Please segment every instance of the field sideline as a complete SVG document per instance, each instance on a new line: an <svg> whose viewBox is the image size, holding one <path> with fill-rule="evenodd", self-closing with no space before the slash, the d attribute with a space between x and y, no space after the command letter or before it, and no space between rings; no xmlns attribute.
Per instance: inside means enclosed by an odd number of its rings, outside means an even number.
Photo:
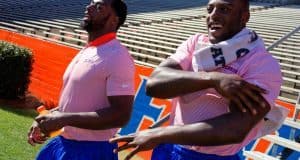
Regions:
<svg viewBox="0 0 300 160"><path fill-rule="evenodd" d="M33 119L37 114L34 110L28 109L19 109L8 107L4 107L0 106L0 160L34 160L36 154L43 145L38 145L33 147L27 143L27 132L31 124ZM125 155L126 155L126 151L119 154L119 158L120 160L124 159ZM136 156L131 160L144 160Z"/></svg>

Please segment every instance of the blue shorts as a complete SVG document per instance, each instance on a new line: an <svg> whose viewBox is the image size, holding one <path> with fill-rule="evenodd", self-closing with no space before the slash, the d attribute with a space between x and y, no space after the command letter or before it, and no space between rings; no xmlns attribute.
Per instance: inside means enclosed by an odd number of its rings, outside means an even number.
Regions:
<svg viewBox="0 0 300 160"><path fill-rule="evenodd" d="M160 145L153 150L152 157L151 159L154 160L240 160L240 158L238 154L230 156L220 156L212 154L205 154L194 151L184 148L179 145L167 144L163 144L161 145Z"/></svg>
<svg viewBox="0 0 300 160"><path fill-rule="evenodd" d="M36 160L118 160L118 155L114 153L113 154L113 149L117 148L117 144L110 144L109 142L103 141L78 141L65 139L65 138L61 136L56 136L58 137L53 138L48 144L43 147L37 156Z"/></svg>

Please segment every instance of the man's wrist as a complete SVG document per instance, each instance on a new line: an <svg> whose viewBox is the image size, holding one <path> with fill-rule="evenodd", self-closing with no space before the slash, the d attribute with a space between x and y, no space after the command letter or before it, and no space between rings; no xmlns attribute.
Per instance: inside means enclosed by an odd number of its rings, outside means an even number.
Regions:
<svg viewBox="0 0 300 160"><path fill-rule="evenodd" d="M217 73L215 72L199 72L200 76L202 80L206 80L208 85L209 85L209 88L215 88L215 87L217 84L219 80L218 79Z"/></svg>
<svg viewBox="0 0 300 160"><path fill-rule="evenodd" d="M59 111L59 107L57 107L50 109L50 111L51 113L57 111Z"/></svg>
<svg viewBox="0 0 300 160"><path fill-rule="evenodd" d="M173 143L177 141L178 133L182 132L181 131L180 126L169 126L161 128L161 130L157 132L156 137L158 142L163 143Z"/></svg>
<svg viewBox="0 0 300 160"><path fill-rule="evenodd" d="M59 126L60 124L61 128L67 126L72 126L71 121L72 123L72 119L74 119L74 114L72 113L65 113L61 112L60 114L62 114L60 119Z"/></svg>

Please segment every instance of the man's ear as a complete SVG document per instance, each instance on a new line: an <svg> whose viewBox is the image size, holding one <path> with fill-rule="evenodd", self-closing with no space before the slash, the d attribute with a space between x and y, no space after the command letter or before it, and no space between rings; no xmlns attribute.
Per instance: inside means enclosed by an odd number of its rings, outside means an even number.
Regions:
<svg viewBox="0 0 300 160"><path fill-rule="evenodd" d="M248 11L246 11L242 13L242 20L241 18L242 23L246 25L247 21L248 22L250 18L250 12Z"/></svg>
<svg viewBox="0 0 300 160"><path fill-rule="evenodd" d="M119 17L115 16L112 20L111 22L113 27L114 25L117 29L117 27L119 23Z"/></svg>

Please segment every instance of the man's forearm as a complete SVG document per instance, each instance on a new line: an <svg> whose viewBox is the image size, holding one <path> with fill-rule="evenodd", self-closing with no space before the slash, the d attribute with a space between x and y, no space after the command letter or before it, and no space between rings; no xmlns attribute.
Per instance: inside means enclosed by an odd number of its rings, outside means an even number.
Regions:
<svg viewBox="0 0 300 160"><path fill-rule="evenodd" d="M95 112L89 112L69 113L63 113L65 114L64 119L64 126L70 126L84 129L97 130L101 130L113 128L118 128L124 126L128 121L130 116L130 112L128 113L121 112L118 110L114 108L108 107L110 108L105 108L97 111Z"/></svg>
<svg viewBox="0 0 300 160"><path fill-rule="evenodd" d="M209 146L224 145L238 143L240 142L244 134L243 133L238 131L237 128L232 127L228 126L226 121L222 121L217 121L213 124L206 122L201 122L193 124L186 125L180 126L169 126L162 130L162 133L160 133L160 138L159 138L162 143L168 143L186 145ZM223 114L222 119L228 116L229 115L224 115Z"/></svg>
<svg viewBox="0 0 300 160"><path fill-rule="evenodd" d="M148 80L146 90L147 94L153 97L162 98L171 98L189 93L195 92L203 89L212 88L214 84L214 83L211 78L211 73L205 72L193 72L178 70L170 68L164 67L158 67Z"/></svg>
<svg viewBox="0 0 300 160"><path fill-rule="evenodd" d="M55 108L50 109L50 114L52 112L59 111L59 107L55 107Z"/></svg>
<svg viewBox="0 0 300 160"><path fill-rule="evenodd" d="M161 143L170 143L186 145L211 146L239 143L244 140L245 137L249 132L266 114L271 108L267 107L265 108L259 108L258 114L254 116L249 112L245 113L237 112L233 112L222 115L205 121L193 124L180 126L170 126L165 128L161 130L157 137Z"/></svg>

